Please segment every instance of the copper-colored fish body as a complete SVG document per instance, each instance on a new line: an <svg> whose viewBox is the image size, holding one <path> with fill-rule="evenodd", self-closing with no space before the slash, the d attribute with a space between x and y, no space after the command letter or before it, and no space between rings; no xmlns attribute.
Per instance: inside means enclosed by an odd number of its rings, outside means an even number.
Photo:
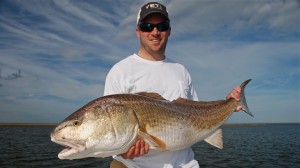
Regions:
<svg viewBox="0 0 300 168"><path fill-rule="evenodd" d="M244 88L251 80L247 80L241 86L242 89L241 100L237 101L233 99L208 102L202 102L192 101L180 98L171 102L164 99L159 95L155 93L122 94L110 95L99 98L89 103L78 110L65 119L51 134L51 138L54 142L74 148L81 152L76 153L76 150L67 150L59 154L60 159L76 159L86 157L105 157L125 153L138 138L144 139L150 146L153 149L164 151L179 150L191 146L197 142L204 140L209 143L219 148L223 148L222 137L222 131L218 129L230 116L237 106L242 105L245 112L252 115L248 109L244 95ZM80 142L81 146L85 143L85 150L75 145Z"/></svg>

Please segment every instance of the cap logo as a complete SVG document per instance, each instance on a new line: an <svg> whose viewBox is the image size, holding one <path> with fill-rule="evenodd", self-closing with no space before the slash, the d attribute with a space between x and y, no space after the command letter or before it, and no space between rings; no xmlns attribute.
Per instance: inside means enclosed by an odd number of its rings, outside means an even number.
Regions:
<svg viewBox="0 0 300 168"><path fill-rule="evenodd" d="M150 4L146 6L146 9L153 8L154 8L162 10L162 8L160 4Z"/></svg>

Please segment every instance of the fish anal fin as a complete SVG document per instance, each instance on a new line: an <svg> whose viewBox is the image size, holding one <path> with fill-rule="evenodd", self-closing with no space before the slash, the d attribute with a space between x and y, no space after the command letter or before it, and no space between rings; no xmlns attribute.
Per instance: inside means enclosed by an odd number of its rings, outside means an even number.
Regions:
<svg viewBox="0 0 300 168"><path fill-rule="evenodd" d="M223 130L219 129L217 131L212 134L212 135L205 139L206 142L220 149L223 149L223 143L222 136L223 138L222 131Z"/></svg>
<svg viewBox="0 0 300 168"><path fill-rule="evenodd" d="M162 97L162 96L157 93L149 92L138 92L140 93L136 93L136 94L148 97L155 99L162 100L166 100L166 99Z"/></svg>
<svg viewBox="0 0 300 168"><path fill-rule="evenodd" d="M145 140L148 144L149 143L151 147L162 151L166 151L166 145L163 141L156 137L148 133L147 133L146 129L142 128L140 128L140 138Z"/></svg>

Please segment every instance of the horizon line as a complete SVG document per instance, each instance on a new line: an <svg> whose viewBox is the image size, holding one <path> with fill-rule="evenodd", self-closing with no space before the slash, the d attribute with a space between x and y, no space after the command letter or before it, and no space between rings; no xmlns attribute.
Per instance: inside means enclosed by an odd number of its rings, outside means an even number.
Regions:
<svg viewBox="0 0 300 168"><path fill-rule="evenodd" d="M0 126L56 126L60 123L0 123ZM245 125L253 126L258 125L275 124L300 124L299 122L297 123L298 122L294 122L288 123L290 122L285 122L281 123L280 122L276 123L226 123L222 125L227 126L247 126Z"/></svg>

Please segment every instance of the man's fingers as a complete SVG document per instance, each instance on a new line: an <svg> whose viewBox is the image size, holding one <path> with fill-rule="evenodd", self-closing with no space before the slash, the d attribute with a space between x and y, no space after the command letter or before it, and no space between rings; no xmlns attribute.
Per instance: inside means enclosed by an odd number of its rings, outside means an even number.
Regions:
<svg viewBox="0 0 300 168"><path fill-rule="evenodd" d="M130 148L126 153L119 155L121 156L125 159L133 159L134 157L143 156L143 155L148 153L149 149L149 144L147 143L143 140L140 139L136 141L135 145L134 145L131 147Z"/></svg>
<svg viewBox="0 0 300 168"><path fill-rule="evenodd" d="M241 89L238 85L237 87L233 88L231 92L226 96L226 99L228 99L232 98L238 101L240 100Z"/></svg>
<svg viewBox="0 0 300 168"><path fill-rule="evenodd" d="M125 153L121 154L121 156L125 159L129 159L127 158L131 159L133 154L134 154L135 148L134 144L131 148L130 146L130 149Z"/></svg>
<svg viewBox="0 0 300 168"><path fill-rule="evenodd" d="M139 156L141 148L141 140L137 140L135 149L133 157L134 156L135 157Z"/></svg>
<svg viewBox="0 0 300 168"><path fill-rule="evenodd" d="M145 153L146 155L149 151L150 147L148 143L145 143Z"/></svg>
<svg viewBox="0 0 300 168"><path fill-rule="evenodd" d="M140 153L140 156L143 156L145 153L145 141L142 140L141 143L141 147L139 155Z"/></svg>
<svg viewBox="0 0 300 168"><path fill-rule="evenodd" d="M241 92L241 88L239 87L235 87L232 92L234 96L234 98L238 101L239 101Z"/></svg>
<svg viewBox="0 0 300 168"><path fill-rule="evenodd" d="M243 108L243 106L238 106L234 111L234 112L238 112L242 110Z"/></svg>
<svg viewBox="0 0 300 168"><path fill-rule="evenodd" d="M241 111L243 108L243 106L238 106L236 110L239 111Z"/></svg>

